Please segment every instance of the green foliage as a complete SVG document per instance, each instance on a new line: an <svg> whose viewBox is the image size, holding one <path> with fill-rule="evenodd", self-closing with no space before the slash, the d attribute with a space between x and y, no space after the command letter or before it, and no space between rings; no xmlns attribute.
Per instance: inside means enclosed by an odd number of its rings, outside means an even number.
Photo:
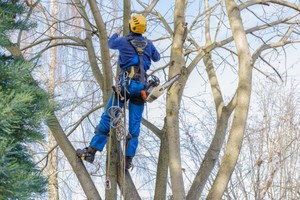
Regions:
<svg viewBox="0 0 300 200"><path fill-rule="evenodd" d="M49 109L48 104L48 97L31 77L31 72L33 68L32 64L19 57L8 56L0 52L0 144L0 200L5 199L29 199L34 196L45 192L47 182L46 178L42 176L33 159L29 150L28 146L32 143L42 139L41 128L41 122L46 118ZM0 6L0 50L13 44L9 39L8 35L11 30L18 29L26 30L31 24L17 19L18 15L22 14L25 10L20 4L13 3L10 1L1 1Z"/></svg>
<svg viewBox="0 0 300 200"><path fill-rule="evenodd" d="M27 199L34 193L39 193L44 192L46 181L40 174L26 147L30 142L34 142L43 138L42 134L38 131L41 126L41 121L47 114L47 97L31 78L30 73L30 63L17 59L4 62L0 61L0 141L0 199Z"/></svg>
<svg viewBox="0 0 300 200"><path fill-rule="evenodd" d="M7 36L8 31L15 30L27 30L35 26L35 23L33 23L27 20L23 20L20 16L25 13L27 12L27 11L24 6L20 3L15 3L15 1L8 1L10 0L3 1L1 0L0 5L0 42L1 46L6 47L10 45L11 45L9 38Z"/></svg>
<svg viewBox="0 0 300 200"><path fill-rule="evenodd" d="M22 125L22 129L31 132L38 127L37 121L47 115L47 113L39 112L42 110L46 110L43 108L47 108L48 101L48 97L46 96L44 91L37 86L35 82L30 75L31 68L30 63L20 60L15 60L5 65L1 65L0 80L0 95L6 98L1 98L1 103L0 108L2 111L0 117L9 116L7 119L2 122L2 127L11 127L16 126L18 127ZM19 112L19 117L14 115ZM13 133L17 135L20 133ZM10 117L14 116L13 118Z"/></svg>
<svg viewBox="0 0 300 200"><path fill-rule="evenodd" d="M20 3L13 3L10 1L1 1L0 4L0 32L6 32L9 30L17 30L15 29L22 30L28 30L34 26L36 24L26 20L24 20L18 16L26 13L27 11L24 6Z"/></svg>
<svg viewBox="0 0 300 200"><path fill-rule="evenodd" d="M46 179L40 174L39 170L35 167L34 163L28 153L24 147L25 146L9 140L11 138L1 138L0 145L0 161L1 165L0 172L0 199L29 199L33 193L36 194L45 192L45 186L47 183Z"/></svg>

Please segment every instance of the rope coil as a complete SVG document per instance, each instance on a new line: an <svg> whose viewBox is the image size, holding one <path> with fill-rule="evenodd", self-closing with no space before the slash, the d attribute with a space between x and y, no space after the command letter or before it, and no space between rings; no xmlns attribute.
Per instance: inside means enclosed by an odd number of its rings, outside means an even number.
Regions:
<svg viewBox="0 0 300 200"><path fill-rule="evenodd" d="M118 141L125 140L127 135L125 126L124 121L124 113L122 109L118 106L111 106L108 111L109 115L111 118L111 126L112 128L116 128L116 136Z"/></svg>

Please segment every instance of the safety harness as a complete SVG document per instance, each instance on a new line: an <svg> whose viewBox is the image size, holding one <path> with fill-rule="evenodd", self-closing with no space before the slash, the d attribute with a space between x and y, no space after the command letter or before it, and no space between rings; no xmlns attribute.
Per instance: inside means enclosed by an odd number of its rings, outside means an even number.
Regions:
<svg viewBox="0 0 300 200"><path fill-rule="evenodd" d="M146 48L148 39L144 37L142 40L134 38L135 37L129 36L128 35L128 40L130 43L134 48L138 56L139 62L138 61L138 66L139 74L137 79L143 83L144 84L146 84L146 73L144 68L143 59L144 49ZM130 70L130 72L128 76L129 78L133 78L137 76L137 70L133 67L131 67Z"/></svg>

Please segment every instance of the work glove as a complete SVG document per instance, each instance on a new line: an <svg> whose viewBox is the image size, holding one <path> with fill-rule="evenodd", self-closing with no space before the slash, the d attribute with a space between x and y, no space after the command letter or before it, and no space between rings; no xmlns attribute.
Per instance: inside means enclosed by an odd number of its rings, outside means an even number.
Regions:
<svg viewBox="0 0 300 200"><path fill-rule="evenodd" d="M121 34L123 30L122 26L118 27L115 27L115 33L117 33L118 35L122 35Z"/></svg>

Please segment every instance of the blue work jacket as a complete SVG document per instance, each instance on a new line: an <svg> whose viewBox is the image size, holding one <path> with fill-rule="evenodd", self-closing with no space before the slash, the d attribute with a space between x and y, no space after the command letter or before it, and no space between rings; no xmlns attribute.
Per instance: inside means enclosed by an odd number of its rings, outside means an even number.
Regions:
<svg viewBox="0 0 300 200"><path fill-rule="evenodd" d="M128 67L133 66L138 66L138 56L134 48L130 43L128 37L124 37L120 36L116 33L114 33L110 38L108 41L109 48L119 50L119 66L120 66L122 70L124 70ZM149 69L151 64L151 60L155 62L160 60L160 55L157 50L154 46L151 40L147 40L147 45L145 49L144 48L143 60L145 72ZM145 38L140 34L136 34L131 32L128 36L132 36L134 39L138 39L142 40Z"/></svg>

